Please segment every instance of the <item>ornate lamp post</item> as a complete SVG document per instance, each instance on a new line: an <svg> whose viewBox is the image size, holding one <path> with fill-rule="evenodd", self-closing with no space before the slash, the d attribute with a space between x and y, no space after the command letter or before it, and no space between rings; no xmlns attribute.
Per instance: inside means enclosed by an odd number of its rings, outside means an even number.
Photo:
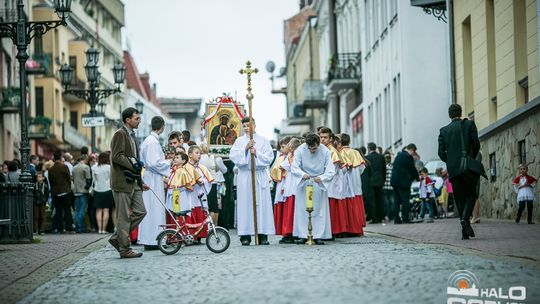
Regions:
<svg viewBox="0 0 540 304"><path fill-rule="evenodd" d="M26 73L25 64L29 56L27 52L28 46L33 38L43 35L50 30L63 25L67 25L66 21L71 11L71 0L55 0L54 5L55 11L60 19L55 21L50 21L28 22L25 16L23 0L17 0L17 22L4 22L0 23L0 38L9 37L16 46L18 51L16 57L19 63L19 68L20 74L19 78L20 86L20 115L21 137L21 161L22 165L20 179L21 182L32 182L32 177L28 169L30 148L28 134L28 118L26 94Z"/></svg>
<svg viewBox="0 0 540 304"><path fill-rule="evenodd" d="M86 101L90 106L90 116L97 116L96 107L101 100L113 94L121 92L120 87L123 83L125 78L125 68L122 63L118 62L113 68L114 81L117 87L113 89L98 89L100 80L99 64L99 50L92 47L86 51L87 62L85 66L85 72L89 86L89 89L70 89L69 87L72 82L73 74L73 69L67 64L63 64L60 69L61 81L65 88L64 93L72 94ZM95 126L92 126L91 136L92 152L96 152L96 139Z"/></svg>

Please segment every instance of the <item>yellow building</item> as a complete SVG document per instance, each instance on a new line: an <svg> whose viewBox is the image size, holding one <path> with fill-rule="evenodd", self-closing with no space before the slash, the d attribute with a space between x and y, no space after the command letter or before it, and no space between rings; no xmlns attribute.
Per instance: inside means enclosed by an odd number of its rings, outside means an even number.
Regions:
<svg viewBox="0 0 540 304"><path fill-rule="evenodd" d="M456 96L456 101L463 107L465 115L474 120L478 126L483 162L488 172L488 180L482 179L480 188L481 216L510 219L514 217L517 211L516 197L513 191L512 180L518 173L518 167L520 163L528 164L530 174L537 177L540 175L540 92L540 81L538 39L538 29L540 25L537 15L538 4L536 0L453 0L453 19ZM540 213L536 211L536 219L540 221ZM538 198L540 188L536 187L536 197ZM536 199L536 209L540 205Z"/></svg>
<svg viewBox="0 0 540 304"><path fill-rule="evenodd" d="M41 38L35 38L31 57L46 69L44 74L34 76L30 83L31 101L31 116L30 137L35 140L32 146L32 153L48 157L57 149L72 151L75 155L82 146L90 146L91 129L82 127L82 115L90 112L90 106L86 101L74 95L65 93L60 81L59 69L62 64L68 63L74 70L74 76L70 88L83 89L88 87L84 69L86 62L86 50L92 46L100 50L100 60L99 65L101 74L99 88L114 88L112 69L115 63L123 61L123 51L121 45L121 28L124 23L124 6L121 1L72 1L72 12L69 19L68 26L56 28ZM117 121L120 117L119 109L125 105L124 97L119 95L109 97L102 101L106 106L102 109L96 108L106 113L106 126L96 128L96 141L98 150L108 150L110 140L117 127ZM35 21L56 19L54 10L48 5L37 0L33 8L33 17Z"/></svg>
<svg viewBox="0 0 540 304"><path fill-rule="evenodd" d="M0 162L7 160L20 159L20 143L21 139L20 134L20 90L19 83L18 62L16 58L17 50L11 39L4 37L0 44L0 141ZM17 22L16 0L4 0L0 12L0 19L4 22ZM25 13L30 20L32 16L31 7L24 5Z"/></svg>
<svg viewBox="0 0 540 304"><path fill-rule="evenodd" d="M324 101L324 83L318 78L320 74L319 69L319 51L317 33L315 29L310 22L310 16L315 16L315 13L310 6L306 6L299 13L285 21L285 45L287 60L287 72L286 76L287 82L287 120L281 127L281 135L299 135L304 132L310 131L324 123L325 116L320 111L321 105Z"/></svg>

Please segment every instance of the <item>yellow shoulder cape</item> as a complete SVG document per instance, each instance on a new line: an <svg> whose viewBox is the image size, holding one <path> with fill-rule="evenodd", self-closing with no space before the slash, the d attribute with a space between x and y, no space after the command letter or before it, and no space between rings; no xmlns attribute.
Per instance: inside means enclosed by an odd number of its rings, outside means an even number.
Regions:
<svg viewBox="0 0 540 304"><path fill-rule="evenodd" d="M337 150L334 146L330 144L330 145L325 146L330 150L332 159L332 163L337 164L335 163L340 163L343 161L340 158L339 154Z"/></svg>
<svg viewBox="0 0 540 304"><path fill-rule="evenodd" d="M270 172L271 177L274 182L280 182L284 178L286 174L281 167L281 165L284 161L286 156L284 155L280 155L276 160L273 165Z"/></svg>

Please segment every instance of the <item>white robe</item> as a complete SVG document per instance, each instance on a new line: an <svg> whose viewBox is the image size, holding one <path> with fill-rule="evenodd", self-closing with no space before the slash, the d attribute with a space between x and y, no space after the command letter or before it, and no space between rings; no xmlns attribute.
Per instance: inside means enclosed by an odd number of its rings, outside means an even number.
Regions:
<svg viewBox="0 0 540 304"><path fill-rule="evenodd" d="M141 145L140 152L141 160L145 166L145 170L143 178L144 182L152 189L162 202L165 202L165 195L163 177L168 175L170 171L170 163L165 160L163 151L159 141L159 135L152 131L151 134L145 139ZM165 211L154 195L150 190L143 192L143 199L147 214L139 225L138 236L138 243L145 245L157 245L156 237L161 232L159 225L165 224Z"/></svg>
<svg viewBox="0 0 540 304"><path fill-rule="evenodd" d="M230 152L230 158L238 168L237 183L237 225L238 235L254 235L253 213L252 192L251 165L251 154L245 148L249 141L249 136L245 135L237 138ZM255 147L256 151L255 162L256 193L257 209L257 226L259 234L273 235L275 232L272 201L270 192L268 168L272 162L274 155L270 144L268 140L258 134L254 134Z"/></svg>
<svg viewBox="0 0 540 304"><path fill-rule="evenodd" d="M298 178L295 193L295 206L293 236L303 238L307 238L308 232L308 213L306 210L306 185L311 182L313 186L314 196L314 206L312 214L312 225L313 229L312 233L314 239L329 239L332 237L328 196L328 190L336 173L335 170L336 166L332 163L331 152L324 145L320 145L315 153L311 153L308 148L307 144L303 143L295 152L295 158L291 167L291 173ZM320 176L321 183L316 183L313 179ZM311 176L308 181L301 178L305 175Z"/></svg>

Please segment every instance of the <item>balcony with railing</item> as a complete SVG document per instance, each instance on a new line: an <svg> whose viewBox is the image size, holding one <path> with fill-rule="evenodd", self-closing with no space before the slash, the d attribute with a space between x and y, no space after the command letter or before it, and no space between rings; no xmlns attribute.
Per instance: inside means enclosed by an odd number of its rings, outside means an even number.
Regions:
<svg viewBox="0 0 540 304"><path fill-rule="evenodd" d="M72 81L69 87L70 89L79 90L83 90L87 87L84 86L86 85L84 81L77 77L73 77ZM63 92L64 99L69 102L80 102L85 100L75 95L68 92Z"/></svg>
<svg viewBox="0 0 540 304"><path fill-rule="evenodd" d="M1 98L0 103L0 114L19 113L20 97L20 88L8 87L6 88L0 88L0 93L1 91L0 98Z"/></svg>
<svg viewBox="0 0 540 304"><path fill-rule="evenodd" d="M29 139L48 139L50 136L50 129L52 121L48 117L38 116L39 117L31 118L29 120L29 126L28 135Z"/></svg>
<svg viewBox="0 0 540 304"><path fill-rule="evenodd" d="M51 53L42 53L40 54L36 54L32 55L32 59L39 64L40 73L38 74L41 74L47 77L54 77L53 58Z"/></svg>
<svg viewBox="0 0 540 304"><path fill-rule="evenodd" d="M0 22L5 23L11 22L15 22L18 20L17 11L16 9L0 9Z"/></svg>
<svg viewBox="0 0 540 304"><path fill-rule="evenodd" d="M89 141L87 137L79 132L79 131L68 123L64 123L63 126L63 136L64 142L68 143L74 148L79 149L84 146L89 146Z"/></svg>
<svg viewBox="0 0 540 304"><path fill-rule="evenodd" d="M302 94L303 106L306 108L323 108L327 106L327 102L324 95L324 83L320 80L304 80L302 88Z"/></svg>
<svg viewBox="0 0 540 304"><path fill-rule="evenodd" d="M353 89L359 86L361 82L361 53L338 53L333 56L330 61L327 82L329 90L333 92L337 92L344 89Z"/></svg>

